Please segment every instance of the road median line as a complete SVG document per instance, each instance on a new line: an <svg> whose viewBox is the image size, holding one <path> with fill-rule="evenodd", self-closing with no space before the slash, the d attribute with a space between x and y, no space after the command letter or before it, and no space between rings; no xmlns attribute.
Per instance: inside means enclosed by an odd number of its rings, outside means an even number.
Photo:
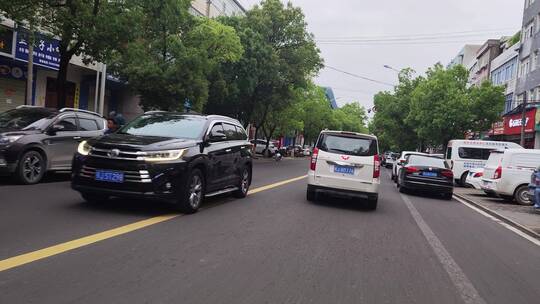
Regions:
<svg viewBox="0 0 540 304"><path fill-rule="evenodd" d="M183 216L183 214L171 214L167 215L163 215L147 219L133 223L108 230L70 241L48 247L9 258L0 261L0 272L40 260L76 249L102 241L122 235L151 226L177 218ZM307 175L290 179L253 189L247 195L251 195L279 187L290 183L305 179Z"/></svg>

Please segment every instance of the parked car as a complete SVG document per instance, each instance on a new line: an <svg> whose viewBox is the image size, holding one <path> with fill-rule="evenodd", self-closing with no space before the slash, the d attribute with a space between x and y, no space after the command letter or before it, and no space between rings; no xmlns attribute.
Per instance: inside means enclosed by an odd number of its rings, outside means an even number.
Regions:
<svg viewBox="0 0 540 304"><path fill-rule="evenodd" d="M476 168L470 170L466 179L466 185L473 188L480 190L481 190L482 179L483 177L484 172L484 168Z"/></svg>
<svg viewBox="0 0 540 304"><path fill-rule="evenodd" d="M482 180L482 188L486 193L493 194L508 199L514 199L519 205L532 205L533 203L528 194L531 175L540 163L540 150L512 149L492 151L484 170L484 176Z"/></svg>
<svg viewBox="0 0 540 304"><path fill-rule="evenodd" d="M529 185L529 195L531 200L533 201L535 209L540 210L540 164L536 169L531 176L531 182Z"/></svg>
<svg viewBox="0 0 540 304"><path fill-rule="evenodd" d="M400 169L398 175L398 181L397 185L401 193L405 193L418 190L423 191L428 191L441 194L446 199L451 199L453 194L453 173L448 167L445 161L441 158L425 155L409 155L404 164Z"/></svg>
<svg viewBox="0 0 540 304"><path fill-rule="evenodd" d="M391 153L385 157L385 166L387 169L391 169L399 156L397 153Z"/></svg>
<svg viewBox="0 0 540 304"><path fill-rule="evenodd" d="M248 141L246 132L238 121L224 116L207 116L165 112L143 114L113 134L81 142L73 161L73 171L72 188L80 193L85 200L91 202L104 201L111 197L121 197L143 199L155 199L174 203L181 212L194 213L199 209L204 198L232 192L237 197L242 198L247 195L252 175L252 158L251 145Z"/></svg>
<svg viewBox="0 0 540 304"><path fill-rule="evenodd" d="M378 141L376 136L350 132L330 131L321 131L316 146L313 151L308 175L307 200L312 201L316 200L318 194L323 193L341 197L358 198L366 200L370 209L375 210L377 206L380 181L380 161L378 153Z"/></svg>
<svg viewBox="0 0 540 304"><path fill-rule="evenodd" d="M466 180L469 170L476 168L483 168L492 150L498 149L517 148L522 148L519 144L509 142L472 140L451 140L448 144L446 152L446 160L453 172L456 183L463 186L466 182Z"/></svg>
<svg viewBox="0 0 540 304"><path fill-rule="evenodd" d="M266 157L270 157L277 153L278 149L275 144L271 141L270 142L268 148L266 148L267 141L265 140L258 139L256 140L252 140L251 142L255 147L255 153L258 154L264 155Z"/></svg>
<svg viewBox="0 0 540 304"><path fill-rule="evenodd" d="M106 120L97 113L81 110L66 108L59 110L40 107L21 106L15 109L0 113L0 174L14 176L19 183L26 184L35 184L41 181L46 171L71 171L71 161L79 143L83 140L103 135L106 128Z"/></svg>
<svg viewBox="0 0 540 304"><path fill-rule="evenodd" d="M406 158L410 155L428 155L428 154L420 152L412 151L403 151L400 156L394 163L392 167L392 170L391 179L397 182L397 177L399 170L403 165L406 161Z"/></svg>

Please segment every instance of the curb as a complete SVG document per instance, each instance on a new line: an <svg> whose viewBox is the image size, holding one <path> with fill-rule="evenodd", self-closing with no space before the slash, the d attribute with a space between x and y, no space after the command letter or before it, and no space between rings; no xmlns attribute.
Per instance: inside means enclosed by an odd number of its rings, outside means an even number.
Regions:
<svg viewBox="0 0 540 304"><path fill-rule="evenodd" d="M500 220L511 226L532 237L540 241L540 234L539 234L528 228L506 217L505 217L498 213L474 201L459 194L454 193L454 196L474 206L479 209Z"/></svg>

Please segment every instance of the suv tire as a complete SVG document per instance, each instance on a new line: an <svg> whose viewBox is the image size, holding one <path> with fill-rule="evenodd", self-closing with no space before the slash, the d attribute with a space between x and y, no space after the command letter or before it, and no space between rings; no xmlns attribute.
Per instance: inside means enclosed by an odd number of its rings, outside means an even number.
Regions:
<svg viewBox="0 0 540 304"><path fill-rule="evenodd" d="M528 191L529 189L527 185L523 185L519 187L518 187L515 192L514 197L516 201L519 205L531 206L535 203L534 202L528 198Z"/></svg>
<svg viewBox="0 0 540 304"><path fill-rule="evenodd" d="M190 214L196 213L200 207L204 197L205 181L204 177L202 173L199 169L193 169L186 180L186 183L181 191L181 194L176 204L178 210L183 213Z"/></svg>
<svg viewBox="0 0 540 304"><path fill-rule="evenodd" d="M27 185L35 184L40 182L44 175L46 170L46 164L43 157L39 152L35 151L29 151L24 153L22 157L20 158L16 173L17 180L21 183Z"/></svg>
<svg viewBox="0 0 540 304"><path fill-rule="evenodd" d="M239 189L233 193L234 197L239 198L245 198L248 194L249 189L251 181L251 173L249 167L246 166L242 168L240 176L240 182L238 187Z"/></svg>

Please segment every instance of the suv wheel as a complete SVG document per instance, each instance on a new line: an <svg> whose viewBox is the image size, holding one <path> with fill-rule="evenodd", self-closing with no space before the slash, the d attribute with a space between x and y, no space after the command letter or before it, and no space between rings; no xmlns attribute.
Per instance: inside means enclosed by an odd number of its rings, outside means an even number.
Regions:
<svg viewBox="0 0 540 304"><path fill-rule="evenodd" d="M521 205L532 206L534 203L530 198L528 195L528 187L527 185L523 185L523 186L518 187L514 195L516 202Z"/></svg>
<svg viewBox="0 0 540 304"><path fill-rule="evenodd" d="M250 167L244 167L241 172L240 179L239 189L234 193L234 196L238 198L244 198L247 196L249 189L250 185L251 175L249 168Z"/></svg>
<svg viewBox="0 0 540 304"><path fill-rule="evenodd" d="M17 170L17 178L20 183L29 185L38 183L44 175L46 169L46 165L43 158L39 152L35 151L29 151L24 153L19 162Z"/></svg>
<svg viewBox="0 0 540 304"><path fill-rule="evenodd" d="M193 169L187 180L186 184L182 192L182 194L177 203L177 206L180 211L184 213L191 214L197 212L200 207L203 200L205 187L204 182L204 177L202 173L199 169Z"/></svg>

